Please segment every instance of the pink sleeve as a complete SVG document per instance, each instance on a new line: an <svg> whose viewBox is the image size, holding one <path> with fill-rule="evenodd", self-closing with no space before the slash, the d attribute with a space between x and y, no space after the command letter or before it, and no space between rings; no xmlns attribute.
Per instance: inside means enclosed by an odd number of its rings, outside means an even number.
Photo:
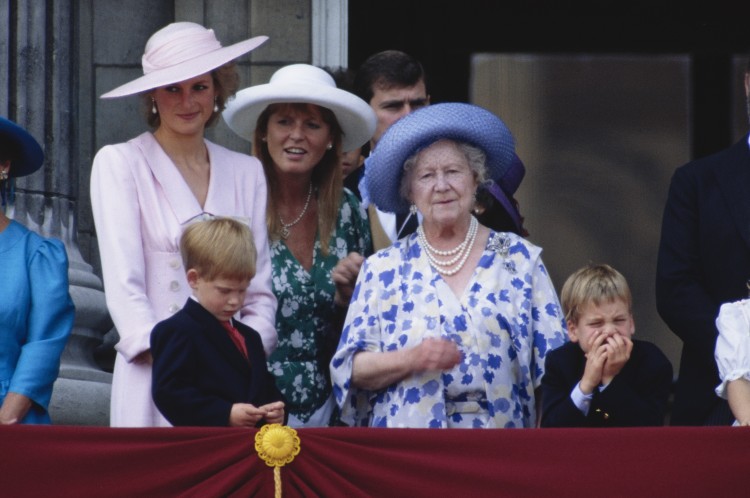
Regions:
<svg viewBox="0 0 750 498"><path fill-rule="evenodd" d="M256 330L260 334L267 357L275 350L277 343L277 334L275 326L275 317L277 306L277 301L272 291L272 273L266 221L267 190L265 177L261 165L254 157L253 162L257 164L257 174L249 187L252 194L245 196L246 208L250 214L250 227L253 233L257 251L256 275L252 280L246 298L246 303L241 312L241 321Z"/></svg>
<svg viewBox="0 0 750 498"><path fill-rule="evenodd" d="M90 184L92 208L100 254L107 306L120 336L116 349L129 361L150 348L149 340L151 331L157 320L146 292L145 262L140 221L140 208L135 178L128 160L132 161L133 154L127 154L123 148L131 146L125 144L103 147L94 158Z"/></svg>

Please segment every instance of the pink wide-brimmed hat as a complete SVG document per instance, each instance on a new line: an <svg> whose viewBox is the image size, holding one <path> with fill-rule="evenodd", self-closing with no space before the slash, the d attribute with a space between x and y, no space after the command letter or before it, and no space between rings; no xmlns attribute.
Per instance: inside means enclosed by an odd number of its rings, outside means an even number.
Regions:
<svg viewBox="0 0 750 498"><path fill-rule="evenodd" d="M179 22L170 24L153 34L147 42L142 60L143 76L118 87L102 95L101 98L112 98L132 95L156 88L190 79L209 72L256 48L267 40L268 36L259 36L225 47L218 41L213 31L195 23L187 22Z"/></svg>

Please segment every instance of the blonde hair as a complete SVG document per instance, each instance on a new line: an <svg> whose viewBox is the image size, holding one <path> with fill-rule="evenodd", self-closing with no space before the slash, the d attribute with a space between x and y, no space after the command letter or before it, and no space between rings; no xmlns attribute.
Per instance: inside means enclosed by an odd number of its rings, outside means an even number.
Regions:
<svg viewBox="0 0 750 498"><path fill-rule="evenodd" d="M589 264L570 275L562 287L561 296L561 303L566 321L570 323L577 323L583 308L591 303L598 305L618 300L622 300L627 304L628 310L632 311L632 295L625 277L619 272L607 264Z"/></svg>
<svg viewBox="0 0 750 498"><path fill-rule="evenodd" d="M333 112L325 107L306 103L280 103L269 105L258 118L253 141L253 154L261 160L267 180L268 195L267 208L267 224L270 240L279 240L281 236L281 223L279 219L279 209L277 204L279 196L280 185L267 144L263 139L267 134L269 118L275 112L290 109L297 112L311 112L311 109L317 109L320 113L322 120L329 126L333 147L326 151L319 163L314 167L311 182L317 194L318 208L318 229L321 248L324 255L328 255L328 243L336 224L343 188L343 182L338 153L341 148L342 130Z"/></svg>
<svg viewBox="0 0 750 498"><path fill-rule="evenodd" d="M248 226L236 220L229 218L220 217L191 224L184 230L180 242L180 250L185 270L195 269L201 277L207 280L213 280L220 277L234 279L251 279L255 276L257 253L252 234Z"/></svg>

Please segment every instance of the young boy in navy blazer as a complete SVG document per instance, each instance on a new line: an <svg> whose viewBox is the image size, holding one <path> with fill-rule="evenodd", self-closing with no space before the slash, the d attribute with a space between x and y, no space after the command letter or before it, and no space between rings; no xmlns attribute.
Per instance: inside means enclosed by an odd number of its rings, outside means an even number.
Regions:
<svg viewBox="0 0 750 498"><path fill-rule="evenodd" d="M152 393L156 406L170 423L176 426L213 426L258 427L266 423L286 423L283 398L267 368L265 355L260 337L256 331L232 318L242 306L247 288L255 272L256 251L250 229L238 221L227 218L218 218L195 223L185 229L180 242L180 249L189 284L194 291L181 311L154 326L151 336L151 349L153 357Z"/></svg>
<svg viewBox="0 0 750 498"><path fill-rule="evenodd" d="M542 427L596 427L663 426L666 407L672 381L672 366L664 354L652 343L631 339L635 329L632 313L632 297L626 280L619 272L607 265L589 265L573 273L564 284L561 294L561 304L565 314L570 342L548 353L545 363L545 374L542 380Z"/></svg>

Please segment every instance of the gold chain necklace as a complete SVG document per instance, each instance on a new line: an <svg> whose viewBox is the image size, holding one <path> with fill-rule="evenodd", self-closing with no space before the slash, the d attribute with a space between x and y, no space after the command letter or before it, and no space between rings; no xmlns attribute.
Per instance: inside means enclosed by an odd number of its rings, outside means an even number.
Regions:
<svg viewBox="0 0 750 498"><path fill-rule="evenodd" d="M293 221L287 224L283 220L279 214L279 220L282 226L280 233L283 239L287 239L290 233L289 229L298 223L303 218L306 213L308 209L313 189L312 184L310 182L307 197L305 204L301 212L297 218Z"/></svg>

